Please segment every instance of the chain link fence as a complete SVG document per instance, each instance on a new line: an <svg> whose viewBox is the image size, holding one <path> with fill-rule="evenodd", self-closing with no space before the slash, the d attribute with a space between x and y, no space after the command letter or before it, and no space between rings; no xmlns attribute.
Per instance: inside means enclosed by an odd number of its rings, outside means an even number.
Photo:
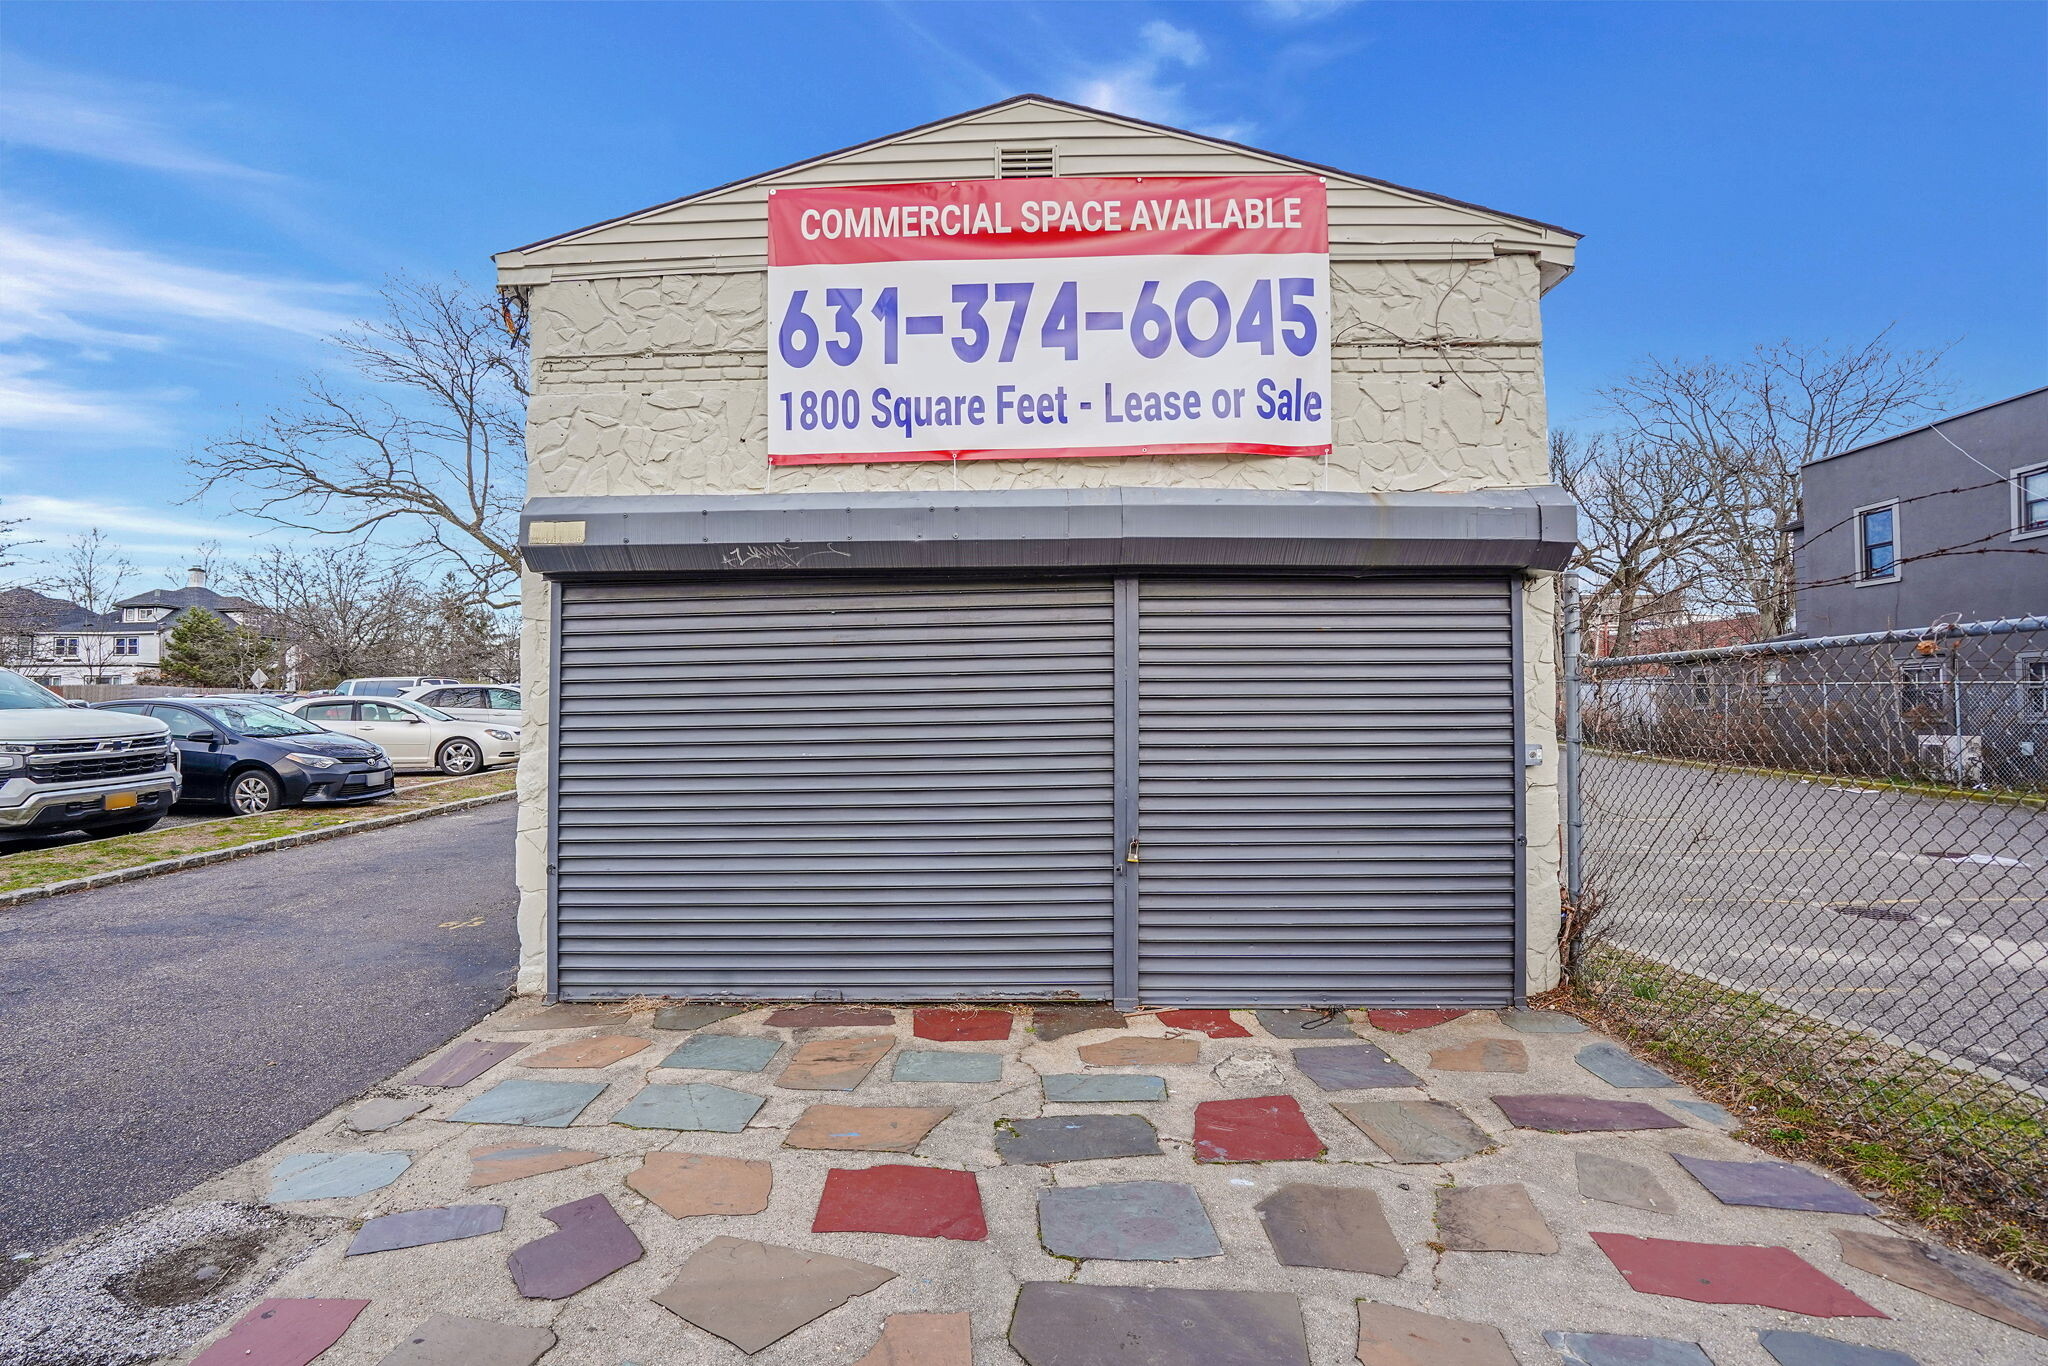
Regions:
<svg viewBox="0 0 2048 1366"><path fill-rule="evenodd" d="M1609 1022L1659 1053L1720 1082L1747 1120L1788 1150L1823 1157L1894 1193L1916 1216L1957 1231L2035 1276L2048 1276L2048 616L1849 637L1583 661L1567 668L1569 876L1573 990Z"/></svg>

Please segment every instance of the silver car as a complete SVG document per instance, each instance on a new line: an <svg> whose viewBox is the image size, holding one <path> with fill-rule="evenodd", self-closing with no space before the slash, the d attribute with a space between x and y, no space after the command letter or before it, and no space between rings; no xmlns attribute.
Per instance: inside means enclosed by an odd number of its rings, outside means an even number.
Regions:
<svg viewBox="0 0 2048 1366"><path fill-rule="evenodd" d="M522 723L523 695L518 685L488 684L459 684L455 685L427 685L409 689L399 695L402 699L416 701L458 718L516 728Z"/></svg>
<svg viewBox="0 0 2048 1366"><path fill-rule="evenodd" d="M515 728L459 719L419 702L396 698L328 696L308 698L289 704L283 709L329 729L372 741L387 752L394 768L403 771L437 770L455 777L475 773L496 765L517 762L520 732Z"/></svg>

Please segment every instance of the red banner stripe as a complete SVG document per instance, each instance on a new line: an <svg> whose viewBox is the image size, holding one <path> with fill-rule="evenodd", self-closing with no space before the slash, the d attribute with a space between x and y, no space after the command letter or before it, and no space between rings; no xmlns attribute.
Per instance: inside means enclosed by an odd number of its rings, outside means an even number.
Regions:
<svg viewBox="0 0 2048 1366"><path fill-rule="evenodd" d="M1332 452L1329 444L1304 446L1227 442L1200 442L1183 444L995 449L932 450L893 452L810 453L770 455L771 465L795 465L932 461L1114 457L1150 455L1211 455L1215 454L1321 458Z"/></svg>

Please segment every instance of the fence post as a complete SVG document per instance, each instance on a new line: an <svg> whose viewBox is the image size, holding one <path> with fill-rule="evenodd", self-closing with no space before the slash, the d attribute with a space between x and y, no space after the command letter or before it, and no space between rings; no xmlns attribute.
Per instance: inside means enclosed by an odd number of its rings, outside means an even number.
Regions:
<svg viewBox="0 0 2048 1366"><path fill-rule="evenodd" d="M1563 799L1565 820L1565 868L1567 895L1576 904L1583 892L1582 838L1583 834L1583 808L1580 771L1583 741L1580 700L1580 606L1575 584L1569 572L1560 581L1562 636L1560 647L1563 683L1564 729Z"/></svg>

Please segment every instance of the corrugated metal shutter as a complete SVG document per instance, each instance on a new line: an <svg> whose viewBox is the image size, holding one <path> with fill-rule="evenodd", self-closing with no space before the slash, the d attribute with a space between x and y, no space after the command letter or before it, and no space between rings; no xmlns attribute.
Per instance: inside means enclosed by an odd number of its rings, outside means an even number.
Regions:
<svg viewBox="0 0 2048 1366"><path fill-rule="evenodd" d="M744 583L562 584L557 738L557 985L566 999L640 995L886 1000L1110 994L1113 842L1113 612L1109 583L901 585L812 580Z"/></svg>
<svg viewBox="0 0 2048 1366"><path fill-rule="evenodd" d="M1148 1004L1507 1004L1515 992L1517 764L1510 590L1504 581L1143 580L1139 590L1139 994Z"/></svg>

